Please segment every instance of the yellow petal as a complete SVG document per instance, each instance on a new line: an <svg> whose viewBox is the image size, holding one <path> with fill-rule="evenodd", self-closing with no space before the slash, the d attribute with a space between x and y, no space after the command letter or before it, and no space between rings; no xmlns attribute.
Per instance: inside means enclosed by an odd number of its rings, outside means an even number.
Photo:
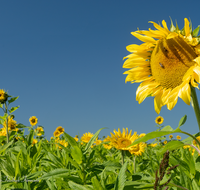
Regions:
<svg viewBox="0 0 200 190"><path fill-rule="evenodd" d="M187 18L184 19L185 23L185 27L184 25L185 33L186 37L190 36L190 31L189 22Z"/></svg>
<svg viewBox="0 0 200 190"><path fill-rule="evenodd" d="M179 95L179 96L186 104L190 105L191 97L191 89L189 83L189 81L185 81L185 84L182 86L181 91Z"/></svg>
<svg viewBox="0 0 200 190"><path fill-rule="evenodd" d="M154 22L150 21L150 23L153 23L154 27L165 34L166 35L167 35L171 32L167 30L166 29L161 27L161 26Z"/></svg>
<svg viewBox="0 0 200 190"><path fill-rule="evenodd" d="M131 32L131 34L140 40L144 42L152 43L156 43L156 39L155 41L152 37L141 35L136 32ZM152 45L153 47L153 44Z"/></svg>

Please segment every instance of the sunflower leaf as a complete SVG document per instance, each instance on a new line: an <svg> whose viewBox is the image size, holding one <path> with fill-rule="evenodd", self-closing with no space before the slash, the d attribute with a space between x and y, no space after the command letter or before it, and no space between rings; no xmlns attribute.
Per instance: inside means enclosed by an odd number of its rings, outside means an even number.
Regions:
<svg viewBox="0 0 200 190"><path fill-rule="evenodd" d="M129 147L137 144L141 142L147 142L147 141L155 138L160 137L174 133L179 133L183 132L179 129L179 126L178 128L172 131L157 131L151 132L147 134L143 137L136 140L130 145L129 146Z"/></svg>
<svg viewBox="0 0 200 190"><path fill-rule="evenodd" d="M84 154L87 152L94 142L98 136L101 130L106 128L102 128L98 130L90 140L87 144L84 151Z"/></svg>
<svg viewBox="0 0 200 190"><path fill-rule="evenodd" d="M193 30L193 36L196 37L197 37L199 32L199 28L200 26L197 27L197 28Z"/></svg>
<svg viewBox="0 0 200 190"><path fill-rule="evenodd" d="M163 148L160 150L159 150L158 154L162 155L163 154L168 150L171 151L179 148L185 145L183 142L179 141L171 141L165 145L164 148Z"/></svg>
<svg viewBox="0 0 200 190"><path fill-rule="evenodd" d="M127 166L127 162L125 163L124 164L120 170L115 183L114 190L123 190L125 185L126 179L126 174L125 174Z"/></svg>
<svg viewBox="0 0 200 190"><path fill-rule="evenodd" d="M8 99L9 104L13 102L19 98L19 96L15 97L12 97L9 101Z"/></svg>
<svg viewBox="0 0 200 190"><path fill-rule="evenodd" d="M64 132L64 134L63 134L65 139L67 139L67 140L72 147L78 146L77 145L77 143L73 137L72 137L68 134Z"/></svg>
<svg viewBox="0 0 200 190"><path fill-rule="evenodd" d="M178 128L180 128L180 126L181 126L185 123L187 119L187 115L186 115L182 117L179 122Z"/></svg>

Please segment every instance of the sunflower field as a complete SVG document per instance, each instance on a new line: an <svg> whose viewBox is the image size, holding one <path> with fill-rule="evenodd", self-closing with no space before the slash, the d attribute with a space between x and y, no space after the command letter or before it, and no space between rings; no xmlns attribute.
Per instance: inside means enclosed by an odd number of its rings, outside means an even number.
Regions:
<svg viewBox="0 0 200 190"><path fill-rule="evenodd" d="M30 126L26 126L16 121L13 112L19 108L10 106L18 97L9 96L4 90L1 90L1 107L5 114L0 117L0 122L2 126L0 130L0 166L1 170L0 175L0 190L12 189L41 190L41 189L48 190L117 190L146 189L199 189L200 183L200 170L199 143L200 137L191 135L179 129L186 122L186 115L181 119L178 126L175 130L169 126L162 126L164 118L159 115L155 121L157 130L148 134L138 134L126 128L116 130L110 132L110 136L99 138L100 133L103 128L98 130L95 134L88 132L81 136L72 137L64 131L64 128L60 126L56 128L49 142L45 136L45 132L43 127L37 125L38 121L38 117L34 116L29 118ZM180 136L173 137L172 133L188 134L188 138L182 141ZM154 139L154 142L148 143L149 139ZM28 134L25 136L25 129L28 129Z"/></svg>
<svg viewBox="0 0 200 190"><path fill-rule="evenodd" d="M181 130L181 126L186 122L187 117L186 115L181 118L178 126L163 126L164 117L158 116L155 120L157 130L146 134L140 134L127 128L119 129L110 132L109 136L100 138L100 133L104 128L99 129L95 134L87 132L81 136L71 137L61 125L57 127L50 140L46 140L44 127L38 125L38 119L35 115L29 118L30 126L26 126L16 121L13 113L19 108L18 106L12 107L10 106L19 98L11 96L1 88L0 93L0 107L4 113L0 118L0 123L2 127L0 129L0 190L8 190L12 189L19 190L132 190L136 189L162 190L196 190L200 189L200 133L193 135L187 132ZM136 100L140 103L144 101L148 96L154 97L154 105L155 111L159 114L162 107L166 105L169 110L173 109L180 97L187 104L193 106L197 121L200 131L200 110L196 93L200 79L200 37L198 36L199 26L193 31L191 23L186 17L184 20L185 24L182 30L179 29L178 25L174 26L172 21L170 31L165 21L162 21L162 26L151 22L157 30L139 30L131 34L143 42L141 45L133 44L126 47L130 54L124 58L125 60L123 67L130 70L125 71L126 77L126 82L137 83L141 83L136 92ZM181 134L187 135L187 139L181 140ZM27 135L25 129L29 131Z"/></svg>

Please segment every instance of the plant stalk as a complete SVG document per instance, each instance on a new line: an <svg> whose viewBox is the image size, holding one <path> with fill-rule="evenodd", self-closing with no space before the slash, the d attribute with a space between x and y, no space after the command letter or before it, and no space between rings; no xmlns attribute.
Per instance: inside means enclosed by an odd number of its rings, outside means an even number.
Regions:
<svg viewBox="0 0 200 190"><path fill-rule="evenodd" d="M200 110L198 101L195 88L192 86L191 87L191 93L192 101L192 105L194 109L195 113L199 128L199 132L200 130Z"/></svg>

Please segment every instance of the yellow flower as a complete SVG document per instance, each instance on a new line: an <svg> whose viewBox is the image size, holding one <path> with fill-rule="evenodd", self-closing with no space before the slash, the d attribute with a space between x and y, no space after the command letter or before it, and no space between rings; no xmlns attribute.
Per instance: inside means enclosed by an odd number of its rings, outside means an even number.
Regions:
<svg viewBox="0 0 200 190"><path fill-rule="evenodd" d="M57 131L61 134L65 133L64 132L64 128L60 126L56 128L56 132Z"/></svg>
<svg viewBox="0 0 200 190"><path fill-rule="evenodd" d="M86 142L84 143L88 143L93 136L93 134L89 132L82 135L84 136L81 137L81 141Z"/></svg>
<svg viewBox="0 0 200 190"><path fill-rule="evenodd" d="M155 119L155 123L160 125L161 124L163 123L164 119L163 117L159 116Z"/></svg>
<svg viewBox="0 0 200 190"><path fill-rule="evenodd" d="M113 146L109 143L108 144L106 143L107 144L103 144L104 148L109 149L109 151L112 147ZM102 141L104 142L110 142L111 141L110 138L112 138L108 136Z"/></svg>
<svg viewBox="0 0 200 190"><path fill-rule="evenodd" d="M97 139L93 142L97 145L98 145L102 143L102 141L98 139Z"/></svg>
<svg viewBox="0 0 200 190"><path fill-rule="evenodd" d="M55 136L53 137L59 137L60 135L59 131L55 130L57 131L54 131L53 135Z"/></svg>
<svg viewBox="0 0 200 190"><path fill-rule="evenodd" d="M60 140L56 142L64 146L65 147L69 146L68 145L68 142L64 140ZM62 147L56 144L56 148L57 147L60 149L62 149Z"/></svg>
<svg viewBox="0 0 200 190"><path fill-rule="evenodd" d="M143 137L147 134L144 133L141 133L139 136L139 138Z"/></svg>
<svg viewBox="0 0 200 190"><path fill-rule="evenodd" d="M29 121L32 126L35 126L37 124L38 120L36 117L37 116L33 116L29 118Z"/></svg>
<svg viewBox="0 0 200 190"><path fill-rule="evenodd" d="M167 140L166 140L162 143L167 144Z"/></svg>
<svg viewBox="0 0 200 190"><path fill-rule="evenodd" d="M74 138L77 143L78 140L78 136L77 134Z"/></svg>
<svg viewBox="0 0 200 190"><path fill-rule="evenodd" d="M181 136L178 135L176 136L177 140L181 140Z"/></svg>
<svg viewBox="0 0 200 190"><path fill-rule="evenodd" d="M160 113L162 106L166 105L169 110L173 109L177 102L179 97L187 104L189 105L191 100L191 86L198 88L198 83L200 83L200 44L198 44L200 40L196 33L192 31L192 27L187 18L183 19L185 23L183 30L179 30L178 25L176 28L172 22L170 30L169 30L165 21L162 21L162 27L154 22L150 22L155 26L156 30L149 29L149 31L144 30L140 30L130 33L135 37L144 42L140 45L133 44L126 47L131 54L125 57L126 61L124 63L123 67L130 69L124 72L127 76L125 82L141 83L136 92L136 99L140 105L148 96L154 96L154 107L156 112Z"/></svg>
<svg viewBox="0 0 200 190"><path fill-rule="evenodd" d="M4 127L5 128L1 128L0 135L1 136L6 136L7 132L6 133L6 128Z"/></svg>
<svg viewBox="0 0 200 190"><path fill-rule="evenodd" d="M0 103L2 103L2 104L7 100L8 96L8 94L2 89L0 89Z"/></svg>
<svg viewBox="0 0 200 190"><path fill-rule="evenodd" d="M36 133L37 131L37 136L40 136L44 134L41 132L45 132L44 131L42 127L37 127L35 130Z"/></svg>
<svg viewBox="0 0 200 190"><path fill-rule="evenodd" d="M193 140L193 145L197 146L199 149L199 146L196 141L197 140ZM197 137L196 138L200 143L200 136L199 136Z"/></svg>
<svg viewBox="0 0 200 190"><path fill-rule="evenodd" d="M33 139L32 144L33 145L37 143L38 141L35 139Z"/></svg>
<svg viewBox="0 0 200 190"><path fill-rule="evenodd" d="M173 137L173 135L169 135L169 138L172 139Z"/></svg>
<svg viewBox="0 0 200 190"><path fill-rule="evenodd" d="M149 145L152 147L158 146L157 145L157 143L154 143Z"/></svg>
<svg viewBox="0 0 200 190"><path fill-rule="evenodd" d="M132 154L137 155L141 155L145 150L146 144L144 143L143 142L129 147L135 140L139 138L139 134L138 136L137 132L134 132L133 136L132 134L132 130L131 129L129 133L128 130L128 128L123 128L123 130L122 134L119 128L118 131L114 130L114 134L112 133L111 132L111 137L109 138L111 146L115 147L116 149L123 150L127 150Z"/></svg>
<svg viewBox="0 0 200 190"><path fill-rule="evenodd" d="M16 128L17 124L18 123L14 120L12 119L14 118L9 116L8 119L8 131L18 131L18 128ZM4 121L3 125L6 130L6 121Z"/></svg>

